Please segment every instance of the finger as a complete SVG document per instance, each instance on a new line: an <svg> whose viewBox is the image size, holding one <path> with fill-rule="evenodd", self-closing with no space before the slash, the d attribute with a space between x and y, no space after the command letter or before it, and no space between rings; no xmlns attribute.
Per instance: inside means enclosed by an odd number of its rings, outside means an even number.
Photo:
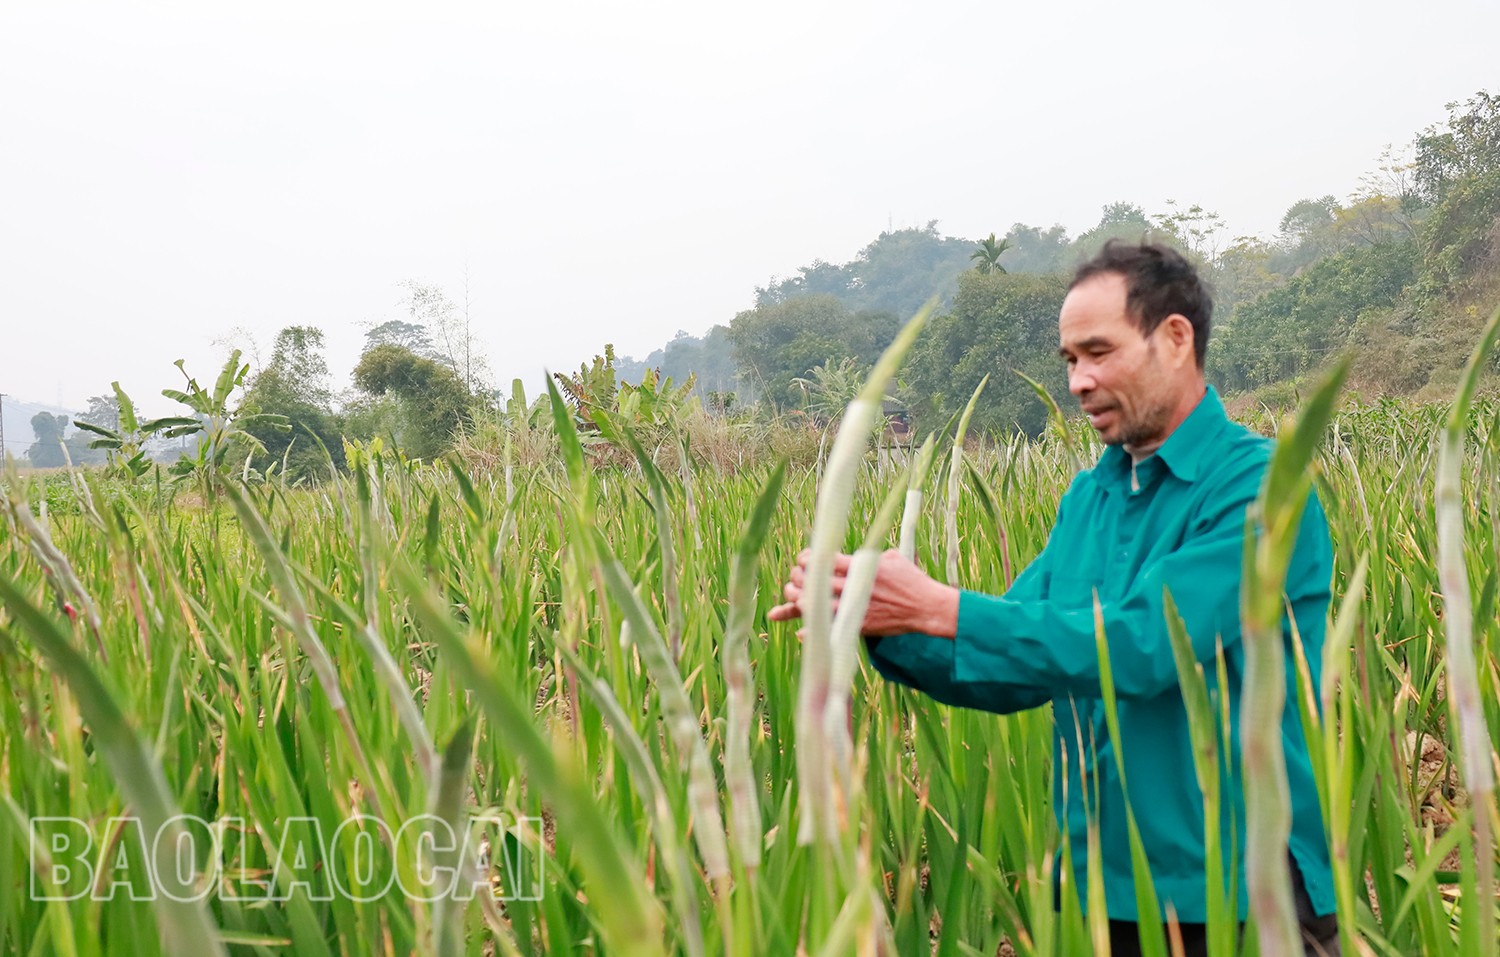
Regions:
<svg viewBox="0 0 1500 957"><path fill-rule="evenodd" d="M845 573L850 569L852 561L852 555L839 553L834 557L833 570L834 574ZM797 563L791 570L791 574L805 573L810 562L811 552L805 549L798 557Z"/></svg>
<svg viewBox="0 0 1500 957"><path fill-rule="evenodd" d="M806 588L806 574L801 568L794 568L789 577L789 584L794 584L800 588ZM841 589L847 576L847 569L835 569L831 578L834 589Z"/></svg>
<svg viewBox="0 0 1500 957"><path fill-rule="evenodd" d="M793 620L801 617L800 607L794 602L788 602L774 607L767 612L768 620L780 622Z"/></svg>
<svg viewBox="0 0 1500 957"><path fill-rule="evenodd" d="M784 585L783 593L788 601L797 601L806 587L806 576L799 571L794 571L791 580ZM842 594L847 581L846 575L836 574L831 580L831 591L836 596Z"/></svg>

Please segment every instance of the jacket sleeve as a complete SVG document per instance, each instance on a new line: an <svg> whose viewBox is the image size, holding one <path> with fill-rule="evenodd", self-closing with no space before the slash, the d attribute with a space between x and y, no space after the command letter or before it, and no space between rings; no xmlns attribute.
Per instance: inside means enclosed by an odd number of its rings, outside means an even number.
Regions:
<svg viewBox="0 0 1500 957"><path fill-rule="evenodd" d="M916 689L945 704L1005 714L1039 707L1053 698L1046 689L1001 679L1002 672L989 677L977 676L962 682L955 679L955 641L918 632L910 632L901 635L867 639L870 661L885 679ZM1050 537L1048 545L1020 574L1006 593L1007 600L1025 603L1041 601L1046 595L1051 572L1050 552L1055 554ZM961 595L958 628L964 631L964 602ZM1065 504L1059 507L1057 527L1061 525Z"/></svg>
<svg viewBox="0 0 1500 957"><path fill-rule="evenodd" d="M1211 660L1221 639L1227 648L1240 642L1239 600L1246 531L1246 509L1258 493L1264 460L1248 462L1214 492L1183 544L1144 567L1121 598L1099 606L1116 693L1122 699L1155 697L1178 684L1176 665L1164 619L1164 593L1171 592L1199 661ZM1048 690L1053 696L1098 697L1102 693L1094 607L1062 606L1046 599L1029 601L964 592L960 596L959 629L955 640L952 682L960 687L991 682L999 675L1018 685ZM1315 499L1308 502L1298 534L1294 572L1287 585L1294 607L1325 608L1332 559L1325 518ZM1325 603L1306 600L1323 594Z"/></svg>
<svg viewBox="0 0 1500 957"><path fill-rule="evenodd" d="M868 640L870 659L877 671L888 680L916 689L945 704L1003 714L1008 714L1041 706L1051 700L1051 694L1036 688L996 681L972 680L961 682L955 680L955 643L951 640L916 632Z"/></svg>

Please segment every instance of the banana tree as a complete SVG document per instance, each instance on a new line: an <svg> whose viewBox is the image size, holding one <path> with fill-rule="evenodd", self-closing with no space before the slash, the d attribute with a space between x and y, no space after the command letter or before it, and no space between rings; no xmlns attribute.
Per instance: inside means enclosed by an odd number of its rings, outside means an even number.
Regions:
<svg viewBox="0 0 1500 957"><path fill-rule="evenodd" d="M133 402L117 382L111 383L117 401L119 414L118 427L114 429L82 421L74 421L77 428L98 436L89 443L89 448L106 450L108 457L108 467L115 474L134 480L138 479L150 469L151 463L144 448L145 442L158 435L169 438L195 431L199 424L196 419L188 417L165 417L142 421L138 420Z"/></svg>
<svg viewBox="0 0 1500 957"><path fill-rule="evenodd" d="M291 430L290 420L284 415L264 413L244 414L230 408L230 398L236 388L242 385L249 371L249 363L241 364L241 350L235 349L220 372L211 390L203 388L184 368L184 360L179 359L174 364L187 380L186 390L162 389L164 396L186 405L194 414L187 424L171 429L168 434L182 436L199 435L200 439L194 455L184 455L170 470L182 480L196 480L208 502L216 501L220 491L231 474L227 455L238 442L247 452L244 471L248 473L249 456L255 451L265 452L264 444L246 429L253 425L265 425L278 431Z"/></svg>
<svg viewBox="0 0 1500 957"><path fill-rule="evenodd" d="M802 390L807 414L819 425L826 426L837 422L849 404L860 395L866 379L867 369L859 365L855 358L846 357L836 364L830 361L812 368L808 376L791 379L791 383Z"/></svg>

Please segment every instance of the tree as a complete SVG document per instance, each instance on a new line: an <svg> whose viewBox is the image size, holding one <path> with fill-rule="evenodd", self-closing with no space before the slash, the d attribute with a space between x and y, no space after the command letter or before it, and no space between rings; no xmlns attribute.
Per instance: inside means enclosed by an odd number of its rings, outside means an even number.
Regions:
<svg viewBox="0 0 1500 957"><path fill-rule="evenodd" d="M1028 384L1010 370L1019 370L1044 385L1061 401L1067 401L1065 370L1057 355L1057 319L1069 283L1066 275L984 274L972 271L962 277L952 310L933 319L915 344L901 391L919 429L940 428L953 413L961 409L986 373L991 377L974 414L974 430L1008 432L1019 429L1036 436L1045 428L1047 411Z"/></svg>
<svg viewBox="0 0 1500 957"><path fill-rule="evenodd" d="M27 457L34 468L55 468L70 465L85 465L101 463L105 455L90 448L86 433L78 432L68 435L69 417L40 411L31 419L31 425L36 438L28 450Z"/></svg>
<svg viewBox="0 0 1500 957"><path fill-rule="evenodd" d="M1118 227L1137 228L1142 227L1150 229L1151 222L1140 206L1124 201L1104 205L1102 210L1100 222L1096 228L1107 228Z"/></svg>
<svg viewBox="0 0 1500 957"><path fill-rule="evenodd" d="M819 425L828 425L837 421L851 402L857 398L863 388L868 369L852 357L845 357L837 363L830 362L813 367L809 376L794 378L791 383L802 391L804 398L804 409Z"/></svg>
<svg viewBox="0 0 1500 957"><path fill-rule="evenodd" d="M113 473L132 480L142 477L152 466L145 449L146 442L158 435L169 438L197 431L198 419L189 417L165 417L142 422L138 420L133 402L117 381L111 384L115 395L106 403L101 396L90 399L91 421L79 421L75 423L79 429L95 436L88 444L89 449L104 451Z"/></svg>
<svg viewBox="0 0 1500 957"><path fill-rule="evenodd" d="M1356 200L1380 198L1391 207L1391 214L1410 239L1416 237L1416 225L1426 207L1415 177L1416 163L1407 157L1404 151L1397 152L1388 144L1381 152L1376 170L1360 177L1361 188L1355 195Z"/></svg>
<svg viewBox="0 0 1500 957"><path fill-rule="evenodd" d="M1401 198L1377 194L1368 194L1354 197L1349 204L1336 210L1332 229L1334 249L1338 252L1356 245L1372 245L1385 242L1399 242L1414 239L1417 234L1412 219L1404 209Z"/></svg>
<svg viewBox="0 0 1500 957"><path fill-rule="evenodd" d="M1070 251L1070 240L1064 227L1058 224L1046 229L1018 223L1012 226L1004 241L1007 245L1008 271L1026 273L1049 273L1067 270L1071 266Z"/></svg>
<svg viewBox="0 0 1500 957"><path fill-rule="evenodd" d="M32 417L31 424L35 440L28 450L27 457L34 468L54 468L63 467L67 461L63 448L64 438L69 421L68 417L43 411Z"/></svg>
<svg viewBox="0 0 1500 957"><path fill-rule="evenodd" d="M1286 250L1293 251L1308 247L1311 251L1310 260L1331 251L1329 247L1332 231L1340 205L1334 196L1326 195L1315 199L1303 199L1291 205L1284 214L1279 225L1279 243Z"/></svg>
<svg viewBox="0 0 1500 957"><path fill-rule="evenodd" d="M868 311L893 313L903 318L910 316L935 294L947 300L956 290L958 275L968 269L973 242L939 234L935 220L920 228L907 228L883 232L847 263L835 266L820 260L800 269L798 276L757 289L756 303L758 308L778 305L798 298L823 295L834 296L852 312Z"/></svg>
<svg viewBox="0 0 1500 957"><path fill-rule="evenodd" d="M1157 216L1153 224L1154 231L1164 233L1182 252L1202 265L1213 269L1221 250L1220 237L1225 225L1221 215L1196 204L1183 208L1174 200L1167 200L1168 210Z"/></svg>
<svg viewBox="0 0 1500 957"><path fill-rule="evenodd" d="M1481 91L1463 103L1447 103L1449 116L1443 124L1430 127L1416 140L1416 155L1413 172L1416 186L1428 204L1434 206L1444 201L1455 184L1464 180L1500 171L1500 95Z"/></svg>
<svg viewBox="0 0 1500 957"><path fill-rule="evenodd" d="M601 409L607 412L614 408L620 384L615 368L616 356L612 343L606 343L603 355L595 355L591 363L584 363L576 374L552 373L563 393L573 402L583 426L589 429L598 428L592 416L593 410ZM654 372L648 369L644 381L652 378Z"/></svg>
<svg viewBox="0 0 1500 957"><path fill-rule="evenodd" d="M241 461L240 474L248 474L250 456L253 451L265 451L259 440L248 430L260 425L285 430L291 426L284 416L242 410L229 404L233 393L243 385L250 367L240 362L241 352L235 348L210 389L202 387L185 369L185 360L179 359L174 364L187 380L185 390L162 389L163 395L188 407L193 413L193 424L169 430L166 435L197 435L200 441L193 455L183 455L171 468L178 478L196 480L207 501L214 502L225 483L230 480L237 464Z"/></svg>
<svg viewBox="0 0 1500 957"><path fill-rule="evenodd" d="M379 345L389 344L400 346L421 357L431 358L435 355L428 331L424 325L397 319L393 319L373 326L366 331L364 351Z"/></svg>
<svg viewBox="0 0 1500 957"><path fill-rule="evenodd" d="M261 375L270 374L280 380L279 385L293 401L321 408L329 405L331 395L327 362L323 356L324 334L318 327L298 325L284 328L277 334L271 361Z"/></svg>
<svg viewBox="0 0 1500 957"><path fill-rule="evenodd" d="M1099 223L1079 236L1074 242L1072 248L1072 260L1081 262L1098 252L1108 240L1115 238L1136 242L1148 237L1156 226L1141 207L1127 202L1115 202L1103 207Z"/></svg>
<svg viewBox="0 0 1500 957"><path fill-rule="evenodd" d="M1426 298L1453 298L1482 265L1494 262L1500 237L1500 96L1481 91L1463 104L1448 104L1449 117L1443 126L1430 128L1417 140L1414 179L1424 199L1433 206L1421 230L1425 262L1421 289Z"/></svg>
<svg viewBox="0 0 1500 957"><path fill-rule="evenodd" d="M956 293L959 276L969 268L969 255L973 248L973 241L940 235L935 219L922 228L907 228L883 233L861 251L849 267L851 275L851 292L845 301L852 312L868 311L894 314L904 319L912 315L935 295L947 301Z"/></svg>
<svg viewBox="0 0 1500 957"><path fill-rule="evenodd" d="M1321 365L1332 354L1345 347L1351 331L1361 318L1392 306L1417 276L1418 250L1414 241L1354 247L1323 259L1296 278L1240 307L1220 334L1218 347L1208 350L1215 378L1230 388L1253 388L1296 377Z"/></svg>
<svg viewBox="0 0 1500 957"><path fill-rule="evenodd" d="M680 331L663 347L652 352L643 361L625 357L616 360L615 369L621 382L641 383L650 369L654 369L661 375L685 383L691 376L694 380L694 392L706 402L713 391L733 394L750 392L738 375L728 328L723 325L715 325L702 338ZM753 395L742 395L747 399L753 399Z"/></svg>
<svg viewBox="0 0 1500 957"><path fill-rule="evenodd" d="M959 275L969 268L973 242L940 235L933 220L924 227L885 231L846 264L832 264L820 259L799 269L797 275L756 288L756 308L740 313L728 326L716 325L701 339L682 332L644 359L618 358L613 365L621 382L641 383L649 370L685 382L691 376L697 396L707 402L712 394L720 394L713 406L721 408L728 393L741 405L765 399L777 405L797 402L800 394L790 386L792 378L809 375L814 366L850 356L867 365L894 337L902 322L935 295L951 299ZM1066 251L1066 235L1061 226L1045 232L1035 230L1034 254L1051 260L1058 245ZM992 233L989 241L999 254L1014 247L1009 238L997 241Z"/></svg>
<svg viewBox="0 0 1500 957"><path fill-rule="evenodd" d="M848 356L868 365L894 337L900 323L894 313L852 313L841 301L830 295L802 297L742 312L730 324L728 334L742 378L760 384L763 396L776 405L797 404L802 394L792 385L795 378L808 375L815 366Z"/></svg>
<svg viewBox="0 0 1500 957"><path fill-rule="evenodd" d="M87 422L110 429L119 429L121 422L121 401L114 395L99 395L88 398L88 408L83 417ZM118 392L118 383L114 383L114 387Z"/></svg>
<svg viewBox="0 0 1500 957"><path fill-rule="evenodd" d="M993 231L988 238L979 243L979 248L970 254L970 259L976 263L975 269L982 274L988 274L994 272L1005 273L1006 269L999 263L999 257L1011 247L1008 239L997 241Z"/></svg>
<svg viewBox="0 0 1500 957"><path fill-rule="evenodd" d="M269 364L250 380L240 409L246 413L278 415L292 425L290 429L276 427L275 420L257 420L245 430L259 442L262 450L257 457L263 470L284 462L285 474L293 480L325 474L331 457L333 466L343 466L343 444L332 407L328 367L323 355L324 335L320 329L310 326L289 326L278 332Z"/></svg>
<svg viewBox="0 0 1500 957"><path fill-rule="evenodd" d="M1343 204L1331 195L1301 200L1289 207L1281 220L1277 242L1270 265L1272 270L1289 276L1299 273L1325 257L1337 254L1356 246L1413 239L1416 235L1411 210L1411 198L1384 194L1374 190L1375 179L1366 176L1366 187ZM1394 167L1387 167L1388 181L1397 182L1400 174Z"/></svg>
<svg viewBox="0 0 1500 957"><path fill-rule="evenodd" d="M1285 278L1272 269L1273 258L1279 252L1278 248L1256 238L1243 236L1237 238L1221 252L1209 276L1213 295L1215 323L1227 323L1241 304L1253 301L1284 282Z"/></svg>
<svg viewBox="0 0 1500 957"><path fill-rule="evenodd" d="M811 265L800 267L797 276L757 289L757 304L772 305L798 296L827 294L843 298L852 292L852 275L849 265L835 265L818 258Z"/></svg>
<svg viewBox="0 0 1500 957"><path fill-rule="evenodd" d="M398 345L384 344L367 349L353 372L356 388L373 397L395 396L399 410L397 434L392 437L395 444L413 457L432 459L451 448L454 432L471 423L475 400L458 374L444 364L418 355Z"/></svg>
<svg viewBox="0 0 1500 957"><path fill-rule="evenodd" d="M467 393L490 392L490 372L488 358L473 336L467 301L461 310L450 301L440 287L408 280L404 287L407 293L405 306L412 320L409 325L419 326L430 334L433 340L435 357L459 376Z"/></svg>

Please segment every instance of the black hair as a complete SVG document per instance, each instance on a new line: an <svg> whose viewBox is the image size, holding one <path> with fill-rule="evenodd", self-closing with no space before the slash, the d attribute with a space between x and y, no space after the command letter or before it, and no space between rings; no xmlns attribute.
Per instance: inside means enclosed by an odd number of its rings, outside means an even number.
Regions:
<svg viewBox="0 0 1500 957"><path fill-rule="evenodd" d="M1194 332L1194 349L1198 368L1203 368L1210 330L1213 304L1210 292L1193 265L1180 252L1164 244L1147 241L1137 243L1111 238L1097 254L1079 266L1070 285L1069 290L1101 274L1119 274L1126 280L1126 311L1144 335L1150 335L1169 315L1180 314L1188 320Z"/></svg>

